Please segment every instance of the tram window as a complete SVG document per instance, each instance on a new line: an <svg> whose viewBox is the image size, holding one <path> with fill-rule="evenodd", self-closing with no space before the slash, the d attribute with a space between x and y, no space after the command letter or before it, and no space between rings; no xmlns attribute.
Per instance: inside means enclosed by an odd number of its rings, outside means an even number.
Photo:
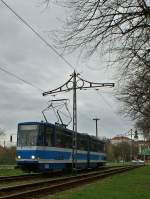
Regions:
<svg viewBox="0 0 150 199"><path fill-rule="evenodd" d="M65 148L72 148L72 134L71 134L68 132L64 131L62 137L62 141Z"/></svg>
<svg viewBox="0 0 150 199"><path fill-rule="evenodd" d="M93 140L92 138L91 143L91 151L96 152L97 152L98 149L96 140Z"/></svg>
<svg viewBox="0 0 150 199"><path fill-rule="evenodd" d="M91 150L92 151L99 152L103 152L104 150L104 145L102 141L92 139L91 142L91 148L90 146Z"/></svg>
<svg viewBox="0 0 150 199"><path fill-rule="evenodd" d="M81 150L82 146L81 143L81 139L80 134L77 134L77 149Z"/></svg>
<svg viewBox="0 0 150 199"><path fill-rule="evenodd" d="M105 143L101 142L101 152L104 152L105 150Z"/></svg>
<svg viewBox="0 0 150 199"><path fill-rule="evenodd" d="M99 152L104 152L104 143L101 141L99 141Z"/></svg>
<svg viewBox="0 0 150 199"><path fill-rule="evenodd" d="M36 146L37 144L37 139L38 135L39 127L38 125L34 125L28 124L30 125L26 124L27 125L22 124L24 125L19 125L18 132L17 146Z"/></svg>
<svg viewBox="0 0 150 199"><path fill-rule="evenodd" d="M66 148L71 148L72 146L72 137L70 133L66 131L65 131L62 129L57 129L56 134L56 146L62 147L63 149L63 147Z"/></svg>
<svg viewBox="0 0 150 199"><path fill-rule="evenodd" d="M37 146L44 146L45 145L44 138L44 125L40 125L39 130L37 142Z"/></svg>
<svg viewBox="0 0 150 199"><path fill-rule="evenodd" d="M95 141L95 151L98 152L99 150L99 142L97 141Z"/></svg>
<svg viewBox="0 0 150 199"><path fill-rule="evenodd" d="M104 146L103 142L99 142L98 146L98 150L99 152L103 152L104 150Z"/></svg>
<svg viewBox="0 0 150 199"><path fill-rule="evenodd" d="M85 140L81 139L79 141L79 149L81 150L85 150L84 141Z"/></svg>
<svg viewBox="0 0 150 199"><path fill-rule="evenodd" d="M45 140L46 146L52 146L52 129L50 127L46 127L46 131L45 136L46 134Z"/></svg>
<svg viewBox="0 0 150 199"><path fill-rule="evenodd" d="M97 140L96 147L96 151L99 152L101 151L101 143L98 141Z"/></svg>
<svg viewBox="0 0 150 199"><path fill-rule="evenodd" d="M95 144L93 140L92 139L91 146L91 151L95 151Z"/></svg>
<svg viewBox="0 0 150 199"><path fill-rule="evenodd" d="M100 152L101 146L98 140L96 142L96 152Z"/></svg>
<svg viewBox="0 0 150 199"><path fill-rule="evenodd" d="M56 131L56 146L63 147L62 144L62 131L58 129Z"/></svg>
<svg viewBox="0 0 150 199"><path fill-rule="evenodd" d="M88 150L88 141L87 137L79 134L77 136L77 148L80 150Z"/></svg>

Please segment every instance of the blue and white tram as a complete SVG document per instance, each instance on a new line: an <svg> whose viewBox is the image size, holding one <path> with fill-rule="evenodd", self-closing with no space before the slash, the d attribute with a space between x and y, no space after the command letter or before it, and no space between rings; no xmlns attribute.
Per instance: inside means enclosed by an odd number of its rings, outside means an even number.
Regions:
<svg viewBox="0 0 150 199"><path fill-rule="evenodd" d="M26 122L18 123L18 128L16 158L17 165L25 169L32 170L38 170L43 171L65 169L71 168L72 162L72 144L73 132L66 128L56 125L50 123L38 122ZM106 160L106 155L104 152L104 143L100 140L95 137L84 134L77 133L77 168L83 168L94 167L105 164Z"/></svg>

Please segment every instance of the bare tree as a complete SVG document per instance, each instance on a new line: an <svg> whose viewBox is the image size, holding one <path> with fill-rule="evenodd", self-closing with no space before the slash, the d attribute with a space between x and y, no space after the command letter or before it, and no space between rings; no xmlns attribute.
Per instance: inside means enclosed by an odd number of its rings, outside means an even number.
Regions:
<svg viewBox="0 0 150 199"><path fill-rule="evenodd" d="M133 73L131 73L126 84L121 90L119 98L124 104L123 108L123 112L126 113L131 116L133 120L136 120L136 127L141 130L143 131L143 135L148 137L149 135L150 137L150 60L148 64L148 60L147 58L147 63L140 63L140 59L136 67L136 65L135 64L136 70L135 69Z"/></svg>
<svg viewBox="0 0 150 199"><path fill-rule="evenodd" d="M0 128L0 136L5 136L5 129Z"/></svg>
<svg viewBox="0 0 150 199"><path fill-rule="evenodd" d="M113 146L114 148L114 156L117 161L123 160L123 163L125 161L129 161L130 160L131 148L130 144L125 142L121 142L123 143L119 143L118 145Z"/></svg>
<svg viewBox="0 0 150 199"><path fill-rule="evenodd" d="M92 54L101 47L105 48L105 52L117 52L117 55L119 55L115 61L121 62L124 69L129 67L134 62L136 57L140 57L141 59L145 59L145 52L150 50L149 46L150 32L150 5L148 0L64 0L64 5L70 9L69 15L66 21L66 25L63 32L63 38L60 43L67 49L75 50L76 49L85 49L88 54ZM57 2L62 2L58 0ZM47 0L47 2L51 0Z"/></svg>
<svg viewBox="0 0 150 199"><path fill-rule="evenodd" d="M140 119L136 122L136 125L137 129L141 130L143 133L143 135L146 140L150 140L150 117L144 117Z"/></svg>
<svg viewBox="0 0 150 199"><path fill-rule="evenodd" d="M125 86L121 89L120 98L124 105L125 112L132 116L132 118L138 121L145 117L150 119L150 83L149 79L150 75L150 0L64 0L63 5L67 6L70 10L64 30L61 31L62 35L62 38L59 43L64 47L72 51L78 49L84 49L86 53L92 55L96 51L103 47L104 53L111 53L116 56L114 62L120 65L119 69L126 80ZM45 0L45 2L49 2L51 0ZM62 1L57 0L58 4Z"/></svg>
<svg viewBox="0 0 150 199"><path fill-rule="evenodd" d="M123 103L124 101L124 106L123 111L130 115L133 119L140 119L144 117L145 118L150 118L150 68L146 70L144 67L143 68L139 68L138 71L135 72L132 77L130 75L130 78L127 83L125 87L123 88L122 89L120 93L120 99Z"/></svg>

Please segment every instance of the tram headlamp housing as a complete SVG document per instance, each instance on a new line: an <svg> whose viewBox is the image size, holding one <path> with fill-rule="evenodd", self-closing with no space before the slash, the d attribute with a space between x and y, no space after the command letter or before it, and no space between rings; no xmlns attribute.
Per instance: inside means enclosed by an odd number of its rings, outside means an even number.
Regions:
<svg viewBox="0 0 150 199"><path fill-rule="evenodd" d="M21 156L19 155L16 157L19 159L21 159Z"/></svg>
<svg viewBox="0 0 150 199"><path fill-rule="evenodd" d="M36 158L33 154L31 157L32 160L36 159Z"/></svg>

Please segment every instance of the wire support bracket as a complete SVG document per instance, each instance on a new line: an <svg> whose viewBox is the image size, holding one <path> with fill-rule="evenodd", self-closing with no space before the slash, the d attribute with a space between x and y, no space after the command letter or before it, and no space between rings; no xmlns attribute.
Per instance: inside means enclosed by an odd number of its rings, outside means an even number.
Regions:
<svg viewBox="0 0 150 199"><path fill-rule="evenodd" d="M88 89L106 87L110 87L110 88L115 86L115 84L113 83L100 83L88 81L81 78L79 73L76 73L75 69L73 73L73 74L69 75L71 76L69 80L64 83L64 84L57 88L46 92L43 92L43 96L50 95L57 93L73 91L73 130L72 147L72 171L76 170L77 168L77 92L75 91L80 90L84 90Z"/></svg>

